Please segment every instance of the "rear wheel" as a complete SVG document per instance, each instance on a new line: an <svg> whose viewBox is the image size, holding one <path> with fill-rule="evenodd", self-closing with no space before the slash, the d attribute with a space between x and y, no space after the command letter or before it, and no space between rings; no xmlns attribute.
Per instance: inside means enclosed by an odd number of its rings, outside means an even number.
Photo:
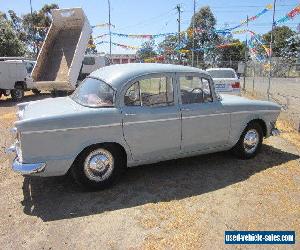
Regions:
<svg viewBox="0 0 300 250"><path fill-rule="evenodd" d="M254 122L250 122L252 123L249 123L245 130L243 132L239 140L233 149L233 151L239 158L246 159L254 158L261 149L263 138L263 132L261 127L258 123Z"/></svg>
<svg viewBox="0 0 300 250"><path fill-rule="evenodd" d="M125 162L119 149L113 145L103 145L99 146L93 146L83 151L76 160L73 165L71 169L71 173L76 182L84 186L89 189L95 190L99 190L104 189L110 186L120 177L122 173L125 168Z"/></svg>
<svg viewBox="0 0 300 250"><path fill-rule="evenodd" d="M23 99L24 95L24 90L20 88L15 89L11 90L11 96L14 102L15 101L19 101Z"/></svg>

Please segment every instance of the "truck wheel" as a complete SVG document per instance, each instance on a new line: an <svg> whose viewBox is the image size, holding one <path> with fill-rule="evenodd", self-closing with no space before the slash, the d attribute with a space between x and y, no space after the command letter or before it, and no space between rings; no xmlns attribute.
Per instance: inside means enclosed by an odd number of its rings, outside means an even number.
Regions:
<svg viewBox="0 0 300 250"><path fill-rule="evenodd" d="M68 94L68 91L58 90L54 90L52 91L51 92L51 96L55 98L56 97L63 97L68 96L69 92Z"/></svg>
<svg viewBox="0 0 300 250"><path fill-rule="evenodd" d="M254 122L250 122L243 132L239 140L233 149L233 151L239 158L244 159L249 159L255 157L257 154L261 149L263 138L263 132L261 127L258 123Z"/></svg>
<svg viewBox="0 0 300 250"><path fill-rule="evenodd" d="M40 90L36 89L32 89L32 92L36 95L38 95L42 92Z"/></svg>
<svg viewBox="0 0 300 250"><path fill-rule="evenodd" d="M81 185L91 190L99 190L104 189L109 187L120 177L122 173L125 168L124 160L120 151L113 145L109 145L93 146L85 150L78 156L73 165L71 169L71 173L76 182Z"/></svg>
<svg viewBox="0 0 300 250"><path fill-rule="evenodd" d="M11 96L13 100L14 101L18 101L22 100L22 99L24 96L24 90L22 89L14 89L12 90L11 91Z"/></svg>

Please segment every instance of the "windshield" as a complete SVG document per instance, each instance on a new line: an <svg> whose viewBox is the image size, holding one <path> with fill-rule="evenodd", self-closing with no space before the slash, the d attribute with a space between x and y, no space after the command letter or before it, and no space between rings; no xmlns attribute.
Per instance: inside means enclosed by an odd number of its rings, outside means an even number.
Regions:
<svg viewBox="0 0 300 250"><path fill-rule="evenodd" d="M212 77L213 78L236 78L235 72L231 70L209 70L208 72Z"/></svg>
<svg viewBox="0 0 300 250"><path fill-rule="evenodd" d="M81 83L71 96L72 99L76 102L82 105L90 107L110 107L114 106L114 100L115 92L113 88L105 82L98 79L88 77Z"/></svg>

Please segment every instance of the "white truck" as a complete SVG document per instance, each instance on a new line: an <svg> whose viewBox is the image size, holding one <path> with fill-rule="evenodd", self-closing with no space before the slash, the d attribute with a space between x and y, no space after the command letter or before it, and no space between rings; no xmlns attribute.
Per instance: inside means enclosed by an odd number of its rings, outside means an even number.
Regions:
<svg viewBox="0 0 300 250"><path fill-rule="evenodd" d="M110 63L109 58L103 54L86 54L82 62L82 65L78 79L78 80L82 80L84 79L91 73L97 69L102 68L100 67L108 66Z"/></svg>
<svg viewBox="0 0 300 250"><path fill-rule="evenodd" d="M69 9L56 9L52 10L52 15L53 19L37 59L37 62L33 70L32 75L35 87L40 90L47 90L52 92L65 91L73 91L76 87L79 74L81 69L84 56L92 31L92 29L86 16L81 8L71 8Z"/></svg>
<svg viewBox="0 0 300 250"><path fill-rule="evenodd" d="M0 60L0 99L3 95L6 96L12 95L11 96L14 101L18 101L22 99L24 95L24 91L31 90L36 94L40 93L34 86L30 75L35 64L35 61L17 57L13 58L7 57L1 57Z"/></svg>

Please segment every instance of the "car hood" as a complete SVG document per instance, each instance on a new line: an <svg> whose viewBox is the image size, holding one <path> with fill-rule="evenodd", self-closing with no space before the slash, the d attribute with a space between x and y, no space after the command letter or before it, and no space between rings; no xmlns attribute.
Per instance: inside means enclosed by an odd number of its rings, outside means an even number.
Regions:
<svg viewBox="0 0 300 250"><path fill-rule="evenodd" d="M226 94L220 94L221 98L221 102L224 106L236 108L234 107L241 107L239 108L246 111L249 110L278 110L278 113L281 109L281 106L273 102L267 101L249 99L244 97L234 95Z"/></svg>
<svg viewBox="0 0 300 250"><path fill-rule="evenodd" d="M82 111L86 109L87 108L75 102L69 97L60 97L58 98L49 98L42 100L30 102L24 107L23 113L21 117L22 120L32 119L39 118L57 116L61 116L72 113Z"/></svg>

